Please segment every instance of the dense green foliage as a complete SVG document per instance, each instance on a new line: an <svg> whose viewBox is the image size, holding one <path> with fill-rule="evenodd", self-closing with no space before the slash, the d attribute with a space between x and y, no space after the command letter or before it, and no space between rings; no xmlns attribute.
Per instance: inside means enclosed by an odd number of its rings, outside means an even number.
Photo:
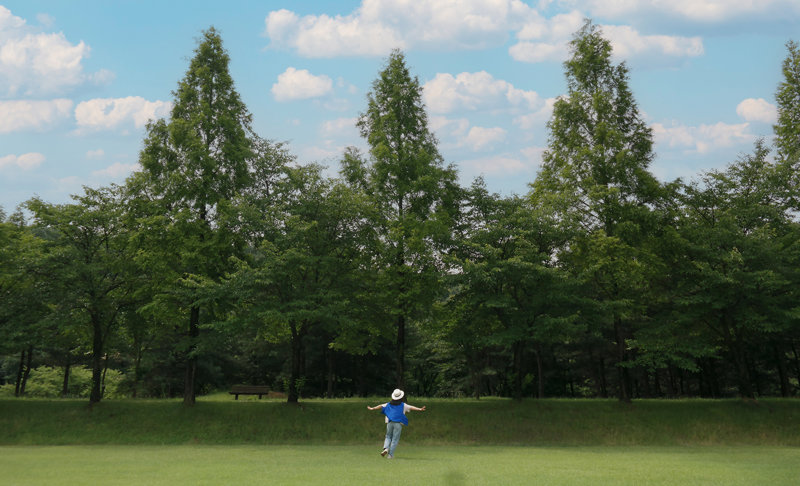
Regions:
<svg viewBox="0 0 800 486"><path fill-rule="evenodd" d="M15 395L38 394L37 369L61 370L63 396L74 395L71 369L91 369L90 402L100 402L109 376L121 376L113 394L140 397L181 397L191 405L197 396L238 383L269 385L295 403L302 397L383 395L398 385L419 396L592 397L726 397L795 396L800 390L800 231L798 47L790 41L777 96L779 114L774 149L760 140L751 153L690 181L659 182L648 170L654 156L652 134L639 112L624 63L614 64L610 45L599 28L588 21L570 42L572 56L565 64L567 93L555 104L542 168L526 196L491 194L479 178L469 187L459 187L454 166L445 164L427 120L419 80L411 74L402 52L393 51L373 84L357 124L370 152L346 149L337 177L314 165L298 164L286 146L253 134L250 114L236 91L220 36L213 28L205 32L175 93L171 117L149 123L140 156L141 167L121 186L87 190L70 204L55 205L33 198L14 214L0 213L0 385Z"/></svg>

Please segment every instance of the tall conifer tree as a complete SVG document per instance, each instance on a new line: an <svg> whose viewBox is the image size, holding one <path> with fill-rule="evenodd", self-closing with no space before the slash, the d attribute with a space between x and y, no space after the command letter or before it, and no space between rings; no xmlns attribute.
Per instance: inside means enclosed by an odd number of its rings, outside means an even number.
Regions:
<svg viewBox="0 0 800 486"><path fill-rule="evenodd" d="M544 152L542 168L534 184L533 198L540 204L552 204L558 221L575 224L585 236L572 242L569 255L577 272L583 275L598 305L597 326L603 331L610 326L619 374L619 398L624 401L630 400L630 379L624 363L629 357L626 342L632 335L627 322L636 312L636 295L641 291L645 281L643 262L648 256L642 252L641 244L652 224L650 205L658 197L660 184L647 170L653 158L652 132L640 115L628 82L628 67L623 63L613 64L611 43L603 37L600 28L587 20L570 43L572 57L564 63L568 92L555 103L552 117L548 124L550 137L548 149Z"/></svg>
<svg viewBox="0 0 800 486"><path fill-rule="evenodd" d="M149 124L140 160L150 185L151 194L163 213L165 235L174 246L162 249L171 261L172 276L165 283L176 287L179 282L217 278L223 273L229 254L235 246L231 240L235 235L220 228L220 214L228 202L247 186L250 176L248 162L253 156L251 116L236 90L228 68L230 60L218 32L212 27L203 33L186 75L173 93L174 103L169 120L160 120ZM197 367L197 341L202 310L190 286L184 286L179 304L188 315L184 404L193 404L195 399L195 378Z"/></svg>
<svg viewBox="0 0 800 486"><path fill-rule="evenodd" d="M402 52L395 50L390 54L385 68L373 83L366 110L356 124L369 145L372 164L367 170L368 188L378 209L379 217L375 223L382 246L379 252L382 278L377 285L396 328L396 385L404 385L406 327L409 321L424 314L430 306L438 276L437 244L447 239L455 196L456 180L454 168L445 166L434 136L429 129L419 79L411 76Z"/></svg>

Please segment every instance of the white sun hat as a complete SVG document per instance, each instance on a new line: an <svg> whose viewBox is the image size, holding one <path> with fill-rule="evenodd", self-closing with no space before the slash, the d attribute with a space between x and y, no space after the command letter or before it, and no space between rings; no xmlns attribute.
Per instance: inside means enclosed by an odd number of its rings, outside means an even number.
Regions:
<svg viewBox="0 0 800 486"><path fill-rule="evenodd" d="M404 394L404 392L403 391L399 389L395 389L392 394L391 397L393 400L399 400L403 398Z"/></svg>

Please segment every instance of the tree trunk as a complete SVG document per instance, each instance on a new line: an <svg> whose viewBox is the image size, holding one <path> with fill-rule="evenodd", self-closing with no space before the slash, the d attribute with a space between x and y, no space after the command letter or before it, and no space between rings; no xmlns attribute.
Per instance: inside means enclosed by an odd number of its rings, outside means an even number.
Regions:
<svg viewBox="0 0 800 486"><path fill-rule="evenodd" d="M102 398L101 386L102 378L102 362L101 362L103 351L103 337L102 326L100 322L99 316L93 314L91 318L93 329L92 352L92 380L90 396L90 404L94 404L100 402Z"/></svg>
<svg viewBox="0 0 800 486"><path fill-rule="evenodd" d="M32 366L32 361L33 347L34 346L30 345L27 350L26 363L25 370L22 377L19 393L21 397L25 395L25 390L28 378L30 374Z"/></svg>
<svg viewBox="0 0 800 486"><path fill-rule="evenodd" d="M737 376L738 386L741 398L755 398L754 390L753 390L747 365L744 358L738 350L732 350L731 352L734 363Z"/></svg>
<svg viewBox="0 0 800 486"><path fill-rule="evenodd" d="M136 354L134 366L134 378L132 394L132 398L137 398L138 391L141 378L141 367L142 351L140 346L136 346Z"/></svg>
<svg viewBox="0 0 800 486"><path fill-rule="evenodd" d="M644 396L648 398L653 398L653 397L650 385L650 374L645 368L642 372L643 392Z"/></svg>
<svg viewBox="0 0 800 486"><path fill-rule="evenodd" d="M654 388L655 398L659 398L662 396L660 378L660 374L659 369L655 369L654 372Z"/></svg>
<svg viewBox="0 0 800 486"><path fill-rule="evenodd" d="M541 354L541 346L537 344L535 351L536 360L537 366L537 398L541 399L544 398L543 383L544 385L543 374L543 364Z"/></svg>
<svg viewBox="0 0 800 486"><path fill-rule="evenodd" d="M523 341L517 341L512 345L513 353L513 372L514 376L513 389L513 398L516 400L522 400L522 375Z"/></svg>
<svg viewBox="0 0 800 486"><path fill-rule="evenodd" d="M747 362L741 341L740 336L734 336L734 328L727 314L724 311L720 317L720 325L723 332L723 338L735 368L739 392L742 398L755 398Z"/></svg>
<svg viewBox="0 0 800 486"><path fill-rule="evenodd" d="M598 370L599 372L599 376L600 396L603 398L607 398L608 396L605 365L604 358L600 357L599 360L599 366Z"/></svg>
<svg viewBox="0 0 800 486"><path fill-rule="evenodd" d="M673 366L669 365L667 369L668 375L668 382L669 398L677 398L678 394L676 382L677 381L675 375Z"/></svg>
<svg viewBox="0 0 800 486"><path fill-rule="evenodd" d="M287 403L297 403L299 399L298 383L301 375L301 355L302 351L301 344L301 337L296 324L292 323L290 324L291 336L291 341L290 345L291 349L291 367L289 384L287 392L288 392Z"/></svg>
<svg viewBox="0 0 800 486"><path fill-rule="evenodd" d="M791 345L794 358L795 375L798 380L799 382L800 380L800 356L798 355L798 351L793 341Z"/></svg>
<svg viewBox="0 0 800 486"><path fill-rule="evenodd" d="M105 382L106 377L109 364L109 360L108 355L109 354L105 353L104 360L104 366L101 381L101 397L105 397L105 391L106 387Z"/></svg>
<svg viewBox="0 0 800 486"><path fill-rule="evenodd" d="M788 372L784 358L784 357L777 342L773 342L773 346L777 368L779 375L781 394L781 396L785 398L790 396L790 386L788 376Z"/></svg>
<svg viewBox="0 0 800 486"><path fill-rule="evenodd" d="M740 396L744 398L756 398L752 384L747 362L744 353L738 341L729 340L730 351L735 368Z"/></svg>
<svg viewBox="0 0 800 486"><path fill-rule="evenodd" d="M713 360L709 358L707 360L709 371L708 377L711 388L712 394L712 398L718 398L722 395L720 386L719 385L718 375L717 375Z"/></svg>
<svg viewBox="0 0 800 486"><path fill-rule="evenodd" d="M334 351L326 346L327 360L327 384L326 397L331 400L334 396L335 372L335 360Z"/></svg>
<svg viewBox="0 0 800 486"><path fill-rule="evenodd" d="M69 357L64 367L64 377L62 387L61 397L64 398L68 397L69 393L69 384L71 365Z"/></svg>
<svg viewBox="0 0 800 486"><path fill-rule="evenodd" d="M184 389L183 404L189 406L194 405L196 398L196 380L197 358L196 354L197 340L199 333L199 317L200 309L195 306L191 308L189 326L189 336L190 342L186 366Z"/></svg>
<svg viewBox="0 0 800 486"><path fill-rule="evenodd" d="M26 351L24 348L21 353L20 358L17 375L15 389L15 398L20 396L22 380L24 370Z"/></svg>
<svg viewBox="0 0 800 486"><path fill-rule="evenodd" d="M405 333L406 322L405 315L402 314L398 316L397 323L396 357L396 387L400 389L404 389L405 385L404 377L405 373Z"/></svg>
<svg viewBox="0 0 800 486"><path fill-rule="evenodd" d="M631 402L630 389L630 378L628 368L622 365L626 360L626 353L624 333L622 327L622 323L620 317L614 317L614 326L617 354L617 365L619 382L618 397L620 401L627 403Z"/></svg>

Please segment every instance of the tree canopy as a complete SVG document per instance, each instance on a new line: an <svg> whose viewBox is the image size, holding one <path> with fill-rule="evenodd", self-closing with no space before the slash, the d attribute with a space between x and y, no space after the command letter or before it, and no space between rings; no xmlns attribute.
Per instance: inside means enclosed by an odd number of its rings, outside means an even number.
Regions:
<svg viewBox="0 0 800 486"><path fill-rule="evenodd" d="M789 41L776 96L778 111L774 140L757 140L752 151L689 180L659 181L649 170L656 155L652 133L635 100L627 64L614 62L611 44L598 26L587 20L569 44L570 58L564 63L565 93L555 102L541 168L526 195L492 194L480 177L462 188L455 165L443 160L423 102L422 87L401 50L392 51L374 80L356 124L367 149L346 148L336 169L296 159L288 145L255 133L251 115L236 90L220 34L213 27L204 31L176 91L170 117L148 122L137 170L122 186L87 188L69 204L55 205L34 197L14 214L0 213L0 394L69 396L71 368L92 376L86 398L100 402L113 375L115 395L182 398L190 406L197 394L227 389L234 384L266 385L293 403L307 396L385 395L395 387L428 396L607 397L628 401L639 397L797 395L800 390L800 93L799 46ZM63 387L25 387L30 376L51 376L63 374Z"/></svg>

